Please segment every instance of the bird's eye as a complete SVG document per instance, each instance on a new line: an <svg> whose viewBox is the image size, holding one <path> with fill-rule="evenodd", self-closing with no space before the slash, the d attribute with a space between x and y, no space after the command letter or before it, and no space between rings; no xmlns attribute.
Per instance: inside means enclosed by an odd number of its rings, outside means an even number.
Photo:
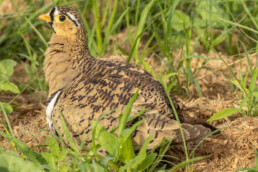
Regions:
<svg viewBox="0 0 258 172"><path fill-rule="evenodd" d="M59 15L59 20L62 22L66 20L66 16L62 15L60 17Z"/></svg>

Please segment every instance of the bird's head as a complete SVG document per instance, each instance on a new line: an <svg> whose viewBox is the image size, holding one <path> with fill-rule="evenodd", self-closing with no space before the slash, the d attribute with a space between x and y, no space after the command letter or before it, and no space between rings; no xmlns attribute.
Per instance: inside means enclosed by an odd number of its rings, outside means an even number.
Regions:
<svg viewBox="0 0 258 172"><path fill-rule="evenodd" d="M49 12L45 14L41 14L38 18L40 20L46 21L51 26L54 31L56 35L65 37L70 38L75 38L79 35L83 36L85 31L84 32L83 22L81 16L78 11L75 10L67 7L53 7Z"/></svg>

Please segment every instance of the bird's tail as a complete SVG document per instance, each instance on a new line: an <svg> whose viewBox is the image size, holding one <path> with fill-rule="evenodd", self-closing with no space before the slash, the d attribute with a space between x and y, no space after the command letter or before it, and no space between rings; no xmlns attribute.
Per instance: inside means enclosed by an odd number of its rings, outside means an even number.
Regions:
<svg viewBox="0 0 258 172"><path fill-rule="evenodd" d="M154 118L150 118L143 122L136 130L132 137L134 143L134 147L136 150L140 148L144 143L146 139L150 136L154 136L154 138L149 144L147 149L151 149L159 144L163 139L163 138L167 138L172 139L172 144L180 144L183 142L183 138L181 133L180 131L180 127L179 123L175 120L166 117L162 120ZM199 124L195 125L193 125L186 123L182 123L181 126L184 136L184 140L187 142L200 140L206 136L211 132L211 129Z"/></svg>

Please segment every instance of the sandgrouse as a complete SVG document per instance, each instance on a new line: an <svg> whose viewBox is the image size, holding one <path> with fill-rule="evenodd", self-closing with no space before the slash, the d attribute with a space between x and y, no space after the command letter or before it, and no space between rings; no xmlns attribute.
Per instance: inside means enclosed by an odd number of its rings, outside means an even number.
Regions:
<svg viewBox="0 0 258 172"><path fill-rule="evenodd" d="M132 109L131 116L148 107L148 110L139 119L147 118L135 131L132 136L133 143L135 149L139 149L148 136L154 136L154 140L150 143L148 148L150 149L157 145L164 137L168 138L172 138L174 143L182 142L179 130L179 124L176 120L172 108L161 83L154 79L149 73L138 67L117 61L99 60L92 57L87 45L86 33L81 16L76 10L65 7L54 7L46 14L39 15L38 19L46 21L52 28L54 32L49 43L49 47L45 54L44 68L46 80L49 85L49 89L48 102L46 111L47 123L52 133L56 135L60 134L65 138L62 123L60 117L60 113L63 115L70 132L74 139L79 145L82 140L87 145L91 143L91 120L97 120L102 114L114 110L100 120L100 125L104 127L109 131L114 127L118 125L119 117L123 112L130 99L136 92L139 87L139 93ZM207 124L203 125L197 123L193 124L181 121L181 125L184 133L184 137L186 141L190 141L202 138L210 132L212 127ZM173 96L172 98L178 113L181 118L184 107Z"/></svg>

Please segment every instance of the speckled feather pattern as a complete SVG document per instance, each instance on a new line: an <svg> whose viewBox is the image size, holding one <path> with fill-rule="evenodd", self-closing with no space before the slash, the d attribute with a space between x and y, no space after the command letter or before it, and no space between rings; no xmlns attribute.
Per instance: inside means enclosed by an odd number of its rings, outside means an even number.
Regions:
<svg viewBox="0 0 258 172"><path fill-rule="evenodd" d="M67 124L71 134L79 145L81 141L85 141L86 145L91 142L91 121L96 120L103 114L111 110L115 110L101 119L100 124L109 131L114 127L118 125L119 115L122 114L131 97L134 95L138 88L140 88L139 93L132 110L131 116L148 107L148 110L136 120L147 118L136 130L132 136L135 149L139 149L148 136L154 136L154 140L149 145L149 149L157 145L165 137L174 139L174 142L181 142L182 139L179 133L179 124L175 119L170 103L161 84L152 77L149 73L138 67L117 61L107 61L94 59L90 54L87 46L85 29L77 26L78 30L75 35L61 36L54 33L49 43L49 47L45 54L45 61L44 66L46 79L49 84L49 102L54 93L60 90L60 93L54 107L51 115L53 123L51 129L54 134L58 133L65 137L59 114L62 113ZM182 126L186 140L192 140L197 138L201 138L206 134L210 132L210 129L199 125L194 125L183 123ZM70 13L75 17L81 26L83 26L82 20L78 12L69 8L61 7L56 7L60 13ZM184 112L185 108L176 98L172 96L177 112L181 117ZM67 24L73 24L71 21Z"/></svg>

